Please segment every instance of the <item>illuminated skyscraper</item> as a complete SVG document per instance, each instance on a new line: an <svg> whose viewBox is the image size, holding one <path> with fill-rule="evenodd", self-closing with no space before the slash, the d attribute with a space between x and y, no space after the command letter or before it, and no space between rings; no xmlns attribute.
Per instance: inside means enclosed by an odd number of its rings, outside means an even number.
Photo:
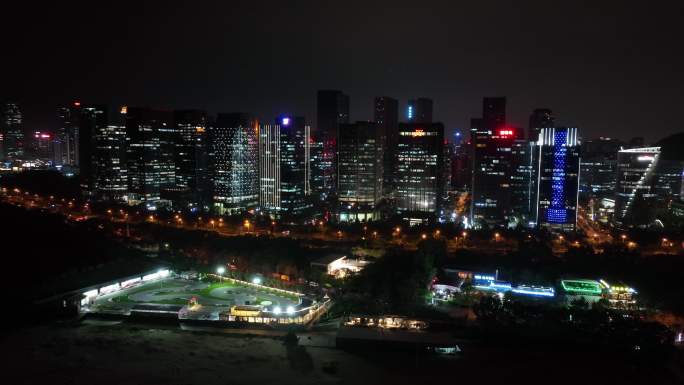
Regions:
<svg viewBox="0 0 684 385"><path fill-rule="evenodd" d="M218 114L215 124L210 125L209 132L209 160L212 190L212 200L213 210L222 215L227 214L229 215L243 213L258 206L259 190L259 169L258 122L248 114L242 113Z"/></svg>
<svg viewBox="0 0 684 385"><path fill-rule="evenodd" d="M512 205L511 176L515 170L512 150L516 141L523 138L522 130L505 126L505 98L485 98L483 102L483 118L471 120L471 142L473 169L472 173L471 194L470 223L475 227L490 227L507 225L510 217L513 213Z"/></svg>
<svg viewBox="0 0 684 385"><path fill-rule="evenodd" d="M535 147L536 144L526 139L516 139L513 143L511 150L512 154L511 187L511 217L509 221L509 226L515 226L519 225L524 226L536 225L536 214L537 170L538 152Z"/></svg>
<svg viewBox="0 0 684 385"><path fill-rule="evenodd" d="M668 141L660 141L664 146L623 149L618 152L617 165L617 179L615 201L614 223L619 227L644 227L656 223L656 213L665 211L672 201L676 201L680 199L682 191L682 179L684 175L684 162L681 155L681 146L677 143L668 143Z"/></svg>
<svg viewBox="0 0 684 385"><path fill-rule="evenodd" d="M407 118L408 122L413 123L432 123L433 115L433 103L432 99L420 97L421 98L414 99L408 101L407 110Z"/></svg>
<svg viewBox="0 0 684 385"><path fill-rule="evenodd" d="M323 143L323 150L321 160L313 171L315 180L321 179L322 186L315 186L317 189L316 193L320 195L323 200L335 196L336 192L337 182L336 178L337 172L337 141L340 124L349 123L349 97L340 91L334 90L319 90L317 94L317 123L316 138Z"/></svg>
<svg viewBox="0 0 684 385"><path fill-rule="evenodd" d="M208 124L206 112L199 110L179 110L174 112L175 134L175 186L169 190L170 196L174 203L174 207L179 209L202 210L206 204L207 192L207 128Z"/></svg>
<svg viewBox="0 0 684 385"><path fill-rule="evenodd" d="M338 196L339 204L339 221L367 221L375 219L375 205L382 196L383 170L383 141L382 130L377 123L365 122L356 122L358 123L341 125L338 144L339 154Z"/></svg>
<svg viewBox="0 0 684 385"><path fill-rule="evenodd" d="M127 193L127 173L125 157L126 157L126 132L124 126L116 125L108 125L103 127L99 127L95 140L96 144L94 152L94 156L96 175L96 197L101 200L110 201L124 201Z"/></svg>
<svg viewBox="0 0 684 385"><path fill-rule="evenodd" d="M2 105L2 109L0 112L0 136L2 136L2 154L5 159L21 159L24 155L24 149L25 145L24 140L24 134L22 122L22 115L18 105L13 103L6 103Z"/></svg>
<svg viewBox="0 0 684 385"><path fill-rule="evenodd" d="M261 125L259 129L259 204L262 210L274 216L297 216L302 214L311 206L308 202L306 189L309 172L308 168L310 163L309 155L310 135L310 129L303 117L297 117L281 116L272 124Z"/></svg>
<svg viewBox="0 0 684 385"><path fill-rule="evenodd" d="M576 128L556 127L558 128L541 128L536 147L538 151L537 186L537 226L569 231L574 231L576 227L579 186L580 156L580 145Z"/></svg>
<svg viewBox="0 0 684 385"><path fill-rule="evenodd" d="M441 123L400 123L397 151L396 186L395 198L397 212L412 224L423 223L438 216L442 200L444 184L443 185L444 128Z"/></svg>
<svg viewBox="0 0 684 385"><path fill-rule="evenodd" d="M165 204L169 202L160 202L162 190L173 188L175 184L175 164L174 160L175 146L175 139L173 121L173 115L172 111L155 110L147 108L133 108L129 107L126 112L125 123L127 139L127 156L128 196L129 204L145 203L149 209L156 209L159 204Z"/></svg>

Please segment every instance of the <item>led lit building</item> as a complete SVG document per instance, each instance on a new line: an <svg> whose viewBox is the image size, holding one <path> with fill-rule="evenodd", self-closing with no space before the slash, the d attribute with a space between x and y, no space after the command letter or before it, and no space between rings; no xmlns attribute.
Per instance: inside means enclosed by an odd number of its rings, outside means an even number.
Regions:
<svg viewBox="0 0 684 385"><path fill-rule="evenodd" d="M576 227L579 182L580 152L580 145L576 128L556 127L558 128L541 128L536 148L538 149L536 222L538 226L568 231L574 231Z"/></svg>
<svg viewBox="0 0 684 385"><path fill-rule="evenodd" d="M614 221L619 227L627 222L638 224L648 224L650 218L636 219L634 214L638 214L634 209L654 201L656 197L654 186L654 176L660 154L660 147L647 147L645 148L621 149L618 154ZM641 212L646 210L637 210Z"/></svg>
<svg viewBox="0 0 684 385"><path fill-rule="evenodd" d="M174 155L175 167L174 171L175 181L173 188L167 190L168 198L172 200L175 208L180 209L188 209L192 211L203 210L206 204L208 187L207 174L207 128L208 124L206 112L199 110L179 110L174 112L175 136L175 151Z"/></svg>
<svg viewBox="0 0 684 385"><path fill-rule="evenodd" d="M321 181L322 185L317 187L318 191L314 191L324 200L335 195L336 193L337 182L336 178L337 172L337 141L340 124L349 123L349 97L338 90L319 90L317 94L317 125L316 136L323 144L323 149L321 161L316 164L317 168L312 171L316 174L314 178Z"/></svg>
<svg viewBox="0 0 684 385"><path fill-rule="evenodd" d="M258 206L259 198L259 169L258 122L248 114L242 113L218 114L216 121L209 129L209 159L212 188L212 200L213 210L222 215L227 214L229 215L243 213Z"/></svg>
<svg viewBox="0 0 684 385"><path fill-rule="evenodd" d="M432 123L433 117L433 102L431 99L422 97L415 99L408 101L407 110L407 119L409 123Z"/></svg>
<svg viewBox="0 0 684 385"><path fill-rule="evenodd" d="M126 132L124 126L114 125L108 125L103 127L99 127L95 140L94 158L96 174L96 197L101 200L110 201L125 201L127 193L127 187L126 150Z"/></svg>
<svg viewBox="0 0 684 385"><path fill-rule="evenodd" d="M175 184L175 132L173 122L173 113L169 111L128 107L125 116L125 122L127 141L127 150L128 202L133 205L145 203L148 209L154 210L160 205L168 205L170 202L161 202L161 194L162 190L174 188Z"/></svg>
<svg viewBox="0 0 684 385"><path fill-rule="evenodd" d="M398 141L398 101L390 97L385 96L381 97L376 97L374 103L374 120L384 138L383 165L383 196L390 196L394 189L394 176L393 171L396 167L396 149Z"/></svg>
<svg viewBox="0 0 684 385"><path fill-rule="evenodd" d="M259 206L265 212L277 217L302 215L310 206L306 194L307 178L309 174L309 146L310 126L306 125L303 117L280 116L274 124L261 125L259 129Z"/></svg>
<svg viewBox="0 0 684 385"><path fill-rule="evenodd" d="M399 214L413 224L417 224L436 217L439 212L444 187L443 182L444 126L440 123L425 124L419 123L400 123L397 151L396 186L396 209Z"/></svg>
<svg viewBox="0 0 684 385"><path fill-rule="evenodd" d="M667 159L662 156L661 147L643 147L639 148L622 149L618 151L614 222L618 227L635 226L646 226L655 221L656 208L665 208L670 200L678 200L681 193L683 165L682 161L675 159Z"/></svg>
<svg viewBox="0 0 684 385"><path fill-rule="evenodd" d="M369 122L358 122L354 124L346 124L340 126L338 146L338 184L339 220L344 222L349 221L367 221L375 219L375 206L382 196L383 188L383 141L382 130L378 124Z"/></svg>
<svg viewBox="0 0 684 385"><path fill-rule="evenodd" d="M471 119L471 139L473 172L472 170L470 224L476 228L502 226L507 225L509 220L513 213L511 202L512 197L511 186L511 176L515 170L514 166L513 149L516 141L523 138L521 130L505 126L505 98L484 98L483 103L483 119Z"/></svg>
<svg viewBox="0 0 684 385"><path fill-rule="evenodd" d="M2 148L0 151L5 159L13 160L14 159L21 159L24 155L24 134L22 122L22 114L17 104L11 103L4 103L0 112L0 136L2 136Z"/></svg>

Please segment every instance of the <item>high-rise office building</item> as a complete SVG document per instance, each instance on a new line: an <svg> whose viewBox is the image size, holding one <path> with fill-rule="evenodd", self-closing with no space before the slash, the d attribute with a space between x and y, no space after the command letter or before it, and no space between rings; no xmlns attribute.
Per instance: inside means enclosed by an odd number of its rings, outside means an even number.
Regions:
<svg viewBox="0 0 684 385"><path fill-rule="evenodd" d="M537 213L536 222L538 226L573 232L576 228L579 188L580 156L580 145L576 128L555 127L557 128L543 128L540 132L536 147L539 153L537 171Z"/></svg>
<svg viewBox="0 0 684 385"><path fill-rule="evenodd" d="M509 226L515 226L519 225L523 226L536 225L536 192L538 151L536 151L535 143L525 139L516 139L511 148L512 155L511 186L511 216L509 219Z"/></svg>
<svg viewBox="0 0 684 385"><path fill-rule="evenodd" d="M208 122L206 112L199 110L178 110L174 112L175 136L175 167L174 171L175 181L174 187L168 191L171 199L174 203L174 207L195 211L202 210L208 205L207 198L208 183L207 178L207 130Z"/></svg>
<svg viewBox="0 0 684 385"><path fill-rule="evenodd" d="M394 184L393 171L396 167L396 149L398 141L398 101L393 98L384 96L382 97L376 97L374 103L374 120L377 125L383 139L384 146L383 159L383 196L389 196L394 189Z"/></svg>
<svg viewBox="0 0 684 385"><path fill-rule="evenodd" d="M505 126L505 98L485 98L483 104L483 118L471 119L471 141L473 169L472 173L471 192L470 224L475 227L490 227L507 225L512 214L511 197L511 176L514 171L513 147L516 141L523 138L522 130Z"/></svg>
<svg viewBox="0 0 684 385"><path fill-rule="evenodd" d="M48 162L52 160L53 148L52 136L49 132L41 131L37 131L33 133L31 144L31 155L36 159L41 161Z"/></svg>
<svg viewBox="0 0 684 385"><path fill-rule="evenodd" d="M127 195L128 185L126 162L126 131L124 126L118 125L108 125L103 127L99 127L95 138L94 163L96 179L96 197L101 200L110 201L121 202L125 201Z"/></svg>
<svg viewBox="0 0 684 385"><path fill-rule="evenodd" d="M81 103L75 100L71 105L60 108L58 112L60 124L56 134L55 149L56 156L55 163L68 169L79 167L79 129L81 114L80 115Z"/></svg>
<svg viewBox="0 0 684 385"><path fill-rule="evenodd" d="M472 165L471 158L472 152L470 142L465 140L463 133L457 130L454 135L454 147L451 165L451 189L458 191L466 191L470 189L472 178Z"/></svg>
<svg viewBox="0 0 684 385"><path fill-rule="evenodd" d="M97 162L95 156L97 134L108 126L108 112L106 106L98 105L84 105L79 107L76 111L78 114L75 141L76 145L76 164L79 170L79 181L84 192L89 195L95 192L97 177Z"/></svg>
<svg viewBox="0 0 684 385"><path fill-rule="evenodd" d="M280 116L274 124L261 125L259 129L259 204L262 210L277 217L302 215L310 206L306 194L307 178L310 173L308 168L311 160L306 158L310 152L308 148L310 143L310 128L303 117Z"/></svg>
<svg viewBox="0 0 684 385"><path fill-rule="evenodd" d="M148 209L155 209L160 205L168 205L168 201L161 201L162 191L173 188L175 184L175 131L173 123L173 113L169 111L128 107L126 111L125 122L127 141L127 150L128 202L133 205L142 203L146 203Z"/></svg>
<svg viewBox="0 0 684 385"><path fill-rule="evenodd" d="M383 194L383 183L384 139L382 134L383 130L377 123L365 122L357 122L353 124L341 125L338 144L339 155L338 159L339 165L338 184L339 220L343 222L350 221L367 221L376 219L375 206Z"/></svg>
<svg viewBox="0 0 684 385"><path fill-rule="evenodd" d="M324 200L335 196L336 192L337 182L336 178L337 172L337 142L340 123L341 124L349 123L349 97L338 90L319 90L317 94L317 123L316 136L323 144L323 149L321 161L317 165L317 169L312 170L315 172L314 178L320 178L322 182L321 190L315 192Z"/></svg>
<svg viewBox="0 0 684 385"><path fill-rule="evenodd" d="M407 119L409 123L432 123L433 117L433 103L432 99L421 97L420 98L409 100L407 106Z"/></svg>
<svg viewBox="0 0 684 385"><path fill-rule="evenodd" d="M216 121L209 127L209 153L210 177L212 186L211 190L213 210L222 215L230 215L243 213L258 206L259 200L259 158L258 133L259 129L257 120L245 113L218 114Z"/></svg>
<svg viewBox="0 0 684 385"><path fill-rule="evenodd" d="M597 139L585 140L581 142L582 151L580 178L580 194L587 198L613 198L615 193L616 178L617 172L617 154L621 147L622 143L618 140L611 138L601 137Z"/></svg>
<svg viewBox="0 0 684 385"><path fill-rule="evenodd" d="M400 123L397 151L396 184L395 200L397 212L412 224L423 223L428 220L436 218L439 213L442 202L444 183L443 185L444 126L440 123Z"/></svg>
<svg viewBox="0 0 684 385"><path fill-rule="evenodd" d="M682 175L684 175L684 161L681 160L680 149L678 145L674 148L667 148L668 143L664 143L666 147L647 147L623 149L618 152L617 165L617 174L614 217L613 221L619 227L628 227L633 226L642 227L655 223L657 210L665 210L669 203L680 199L682 190Z"/></svg>
<svg viewBox="0 0 684 385"><path fill-rule="evenodd" d="M0 136L2 136L2 148L0 151L5 159L13 160L14 159L21 159L24 155L24 146L25 148L22 114L17 104L13 103L3 103L0 112Z"/></svg>
<svg viewBox="0 0 684 385"><path fill-rule="evenodd" d="M542 108L538 109L535 109L530 116L528 130L528 135L527 140L535 142L538 140L538 136L542 128L551 128L555 127L555 118L552 113L551 109Z"/></svg>

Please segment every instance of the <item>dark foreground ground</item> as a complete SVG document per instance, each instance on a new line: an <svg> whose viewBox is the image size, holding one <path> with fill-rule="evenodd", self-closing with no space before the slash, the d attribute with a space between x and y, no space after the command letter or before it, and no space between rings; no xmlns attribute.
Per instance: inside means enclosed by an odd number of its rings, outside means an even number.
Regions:
<svg viewBox="0 0 684 385"><path fill-rule="evenodd" d="M277 337L254 337L138 326L77 324L44 326L21 330L4 336L0 342L4 384L204 384L309 384L332 383L357 384L409 384L452 383L501 384L576 384L580 383L681 384L684 362L680 351L669 363L644 365L634 360L588 351L562 351L561 347L548 349L485 347L481 345L464 346L464 353L459 357L446 359L433 356L420 356L410 353L370 351L351 353L327 347L288 347ZM334 361L337 370L327 370Z"/></svg>

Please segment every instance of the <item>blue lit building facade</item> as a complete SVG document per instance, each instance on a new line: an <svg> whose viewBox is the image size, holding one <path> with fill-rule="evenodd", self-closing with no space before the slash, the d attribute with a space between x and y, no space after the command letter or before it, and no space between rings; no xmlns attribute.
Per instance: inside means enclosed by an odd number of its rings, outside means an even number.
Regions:
<svg viewBox="0 0 684 385"><path fill-rule="evenodd" d="M574 231L576 227L579 184L580 162L580 145L576 128L556 127L558 128L543 128L540 132L537 147L538 154L537 177L536 222L538 226L567 231Z"/></svg>

